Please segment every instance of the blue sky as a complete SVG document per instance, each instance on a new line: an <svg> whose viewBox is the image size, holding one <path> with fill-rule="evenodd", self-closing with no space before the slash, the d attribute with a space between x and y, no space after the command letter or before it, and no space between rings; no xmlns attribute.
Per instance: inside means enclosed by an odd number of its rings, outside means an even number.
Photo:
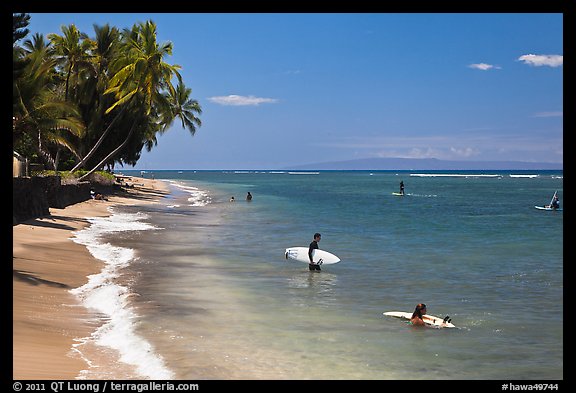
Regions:
<svg viewBox="0 0 576 393"><path fill-rule="evenodd" d="M122 29L150 19L158 25L158 42L172 41L174 54L165 61L179 65L185 82L202 106L201 125L194 138L176 122L150 153L144 151L136 169L277 169L310 163L381 157L426 158L479 161L508 160L563 163L563 15L558 13L406 13L327 13L159 14L31 13L30 33L61 33L60 26L73 24L90 36L94 35L93 25L109 24Z"/></svg>

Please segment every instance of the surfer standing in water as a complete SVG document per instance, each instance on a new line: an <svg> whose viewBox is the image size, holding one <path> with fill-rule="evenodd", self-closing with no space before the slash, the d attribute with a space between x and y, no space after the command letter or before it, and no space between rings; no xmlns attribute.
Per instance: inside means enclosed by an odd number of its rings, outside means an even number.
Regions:
<svg viewBox="0 0 576 393"><path fill-rule="evenodd" d="M404 184L402 180L400 183L400 194L403 195L404 195Z"/></svg>
<svg viewBox="0 0 576 393"><path fill-rule="evenodd" d="M312 271L321 271L320 265L317 264L313 262L313 253L315 249L319 249L318 244L318 243L321 239L321 234L319 233L315 233L314 236L313 241L310 243L308 253L309 259L310 261L309 266L309 270Z"/></svg>
<svg viewBox="0 0 576 393"><path fill-rule="evenodd" d="M423 321L423 317L426 313L426 305L421 303L416 306L416 307L414 311L410 320L410 324L417 326L425 326L425 322Z"/></svg>

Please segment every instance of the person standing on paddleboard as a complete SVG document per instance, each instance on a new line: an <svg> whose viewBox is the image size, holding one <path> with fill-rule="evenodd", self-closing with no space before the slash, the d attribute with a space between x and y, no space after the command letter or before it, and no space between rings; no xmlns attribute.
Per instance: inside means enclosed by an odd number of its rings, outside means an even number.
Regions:
<svg viewBox="0 0 576 393"><path fill-rule="evenodd" d="M313 253L315 249L319 249L318 244L318 243L321 239L321 234L319 233L315 233L314 236L313 241L310 243L308 252L308 256L310 261L309 266L309 270L312 271L321 271L320 265L313 262Z"/></svg>
<svg viewBox="0 0 576 393"><path fill-rule="evenodd" d="M400 183L400 194L403 195L404 195L404 184L402 180Z"/></svg>

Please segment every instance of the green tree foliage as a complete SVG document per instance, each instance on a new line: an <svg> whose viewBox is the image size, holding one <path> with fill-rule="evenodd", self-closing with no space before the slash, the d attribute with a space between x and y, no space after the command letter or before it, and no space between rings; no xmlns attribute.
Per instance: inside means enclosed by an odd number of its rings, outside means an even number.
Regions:
<svg viewBox="0 0 576 393"><path fill-rule="evenodd" d="M14 13L14 91L13 110L14 118L13 145L21 154L41 160L51 168L57 170L60 161L63 169L84 170L87 177L93 171L116 165L136 165L143 148L150 150L157 144L156 135L167 131L176 121L193 136L202 123L198 117L202 112L199 103L191 97L191 89L186 87L179 72L180 66L167 63L166 58L172 55L173 43L157 43L157 26L151 21L136 24L130 28L121 30L115 27L94 25L94 35L90 37L72 25L61 27L62 34L50 34L47 42L41 34L36 34L21 47L16 42L26 37L29 15ZM20 73L16 74L16 64L22 64Z"/></svg>
<svg viewBox="0 0 576 393"><path fill-rule="evenodd" d="M18 41L24 38L29 32L27 28L30 19L30 15L22 13L17 14L13 14L13 46Z"/></svg>
<svg viewBox="0 0 576 393"><path fill-rule="evenodd" d="M30 31L26 28L29 23L30 16L26 14L13 14L13 98L15 102L17 99L17 91L16 80L21 77L28 62L24 55L22 48L16 43L25 37Z"/></svg>
<svg viewBox="0 0 576 393"><path fill-rule="evenodd" d="M64 147L71 153L76 154L76 150L69 138L71 134L81 138L84 132L84 125L79 117L79 113L75 104L62 98L58 88L59 80L57 75L54 71L55 61L50 55L48 46L41 35L35 35L32 41L27 40L21 53L28 63L14 83L13 122L13 140L15 147L23 154L34 157L39 157L52 169L57 170L61 152Z"/></svg>

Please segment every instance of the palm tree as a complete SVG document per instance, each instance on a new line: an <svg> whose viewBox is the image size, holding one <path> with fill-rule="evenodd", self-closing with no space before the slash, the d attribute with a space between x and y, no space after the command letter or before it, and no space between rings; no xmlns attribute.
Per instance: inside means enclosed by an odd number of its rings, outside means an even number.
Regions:
<svg viewBox="0 0 576 393"><path fill-rule="evenodd" d="M19 13L21 14L13 14L13 80L15 80L21 75L23 70L26 65L26 59L23 58L22 53L21 47L16 44L19 40L24 38L29 32L28 26L30 18L30 14Z"/></svg>
<svg viewBox="0 0 576 393"><path fill-rule="evenodd" d="M36 129L38 132L38 150L40 154L50 165L56 171L58 171L60 156L63 147L65 148L77 157L80 157L74 145L70 140L69 135L71 134L77 137L82 136L84 129L84 125L81 120L78 111L66 101L57 102L51 101L36 109L39 116L35 116L31 118L35 124ZM56 151L53 157L48 148L47 143L56 146ZM21 120L27 120L26 118Z"/></svg>
<svg viewBox="0 0 576 393"><path fill-rule="evenodd" d="M167 89L172 94L176 94L171 80L175 75L181 83L182 79L178 71L181 67L177 65L171 65L163 61L163 57L172 55L173 44L169 42L158 46L157 40L156 25L151 21L134 25L131 30L124 29L124 37L123 48L128 56L118 59L116 66L120 68L111 79L109 87L106 93L114 93L117 100L106 112L108 113L118 106L128 101L137 93L142 93L145 114L149 114L153 103L162 99L163 89Z"/></svg>
<svg viewBox="0 0 576 393"><path fill-rule="evenodd" d="M182 79L178 71L181 67L177 65L171 65L163 61L164 57L172 54L172 43L166 43L161 45L157 43L156 25L151 21L146 21L133 26L131 30L124 29L121 48L123 55L118 57L112 68L116 71L110 80L105 94L114 94L116 101L104 112L108 114L121 106L121 109L92 149L73 170L81 166L98 148L116 121L128 107L133 107L132 102L137 101L139 110L149 116L154 106L164 106L166 98L163 93L166 89L171 95L177 95L171 81L175 75L181 83ZM102 161L86 174L80 178L81 180L88 176L102 165ZM120 146L124 147L136 127L131 127L126 139ZM113 150L114 155L118 152L118 148ZM112 153L105 159L110 159L113 155Z"/></svg>
<svg viewBox="0 0 576 393"><path fill-rule="evenodd" d="M196 131L202 124L201 119L195 114L201 114L202 110L200 105L197 100L190 98L192 89L185 87L183 83L179 83L176 87L173 95L168 92L164 94L164 99L158 107L161 120L162 126L158 131L154 131L144 135L145 140L144 145L149 152L157 144L156 133L163 134L168 131L176 119L180 119L182 128L188 130L193 137Z"/></svg>
<svg viewBox="0 0 576 393"><path fill-rule="evenodd" d="M151 21L137 24L121 32L116 28L94 26L95 38L91 39L72 25L62 27L63 35L49 34L50 42L46 42L41 34L36 34L21 47L15 42L25 37L27 31L21 29L27 25L27 15L14 15L14 25L13 132L13 143L25 148L33 155L37 153L57 170L60 150L65 147L78 160L72 171L95 161L100 161L83 179L101 166L121 162L134 164L138 159L143 145L150 149L157 133L165 133L178 117L183 127L194 135L201 122L197 115L202 113L197 101L190 98L191 90L185 87L179 72L180 66L167 64L164 59L172 53L172 43L158 44L156 25ZM172 85L175 78L178 82L177 86Z"/></svg>
<svg viewBox="0 0 576 393"><path fill-rule="evenodd" d="M36 148L39 154L53 169L57 170L60 151L60 147L65 147L73 153L77 154L75 147L71 144L68 137L70 134L78 136L82 135L84 127L76 107L69 102L61 99L57 90L57 83L54 72L55 60L49 56L49 49L42 35L35 35L32 41L26 41L28 63L21 76L15 81L14 88L16 99L14 103L14 136L17 140L25 135L32 139L37 139ZM50 145L56 146L57 150L53 156L50 151Z"/></svg>
<svg viewBox="0 0 576 393"><path fill-rule="evenodd" d="M102 71L106 69L113 58L117 55L118 42L120 33L117 27L111 27L107 24L103 26L94 25L95 36L94 43L94 53L99 71L99 75L103 74Z"/></svg>
<svg viewBox="0 0 576 393"><path fill-rule="evenodd" d="M171 119L166 119L164 129L163 127L162 134L173 123L174 118L180 118L183 129L188 129L192 136L194 136L196 131L196 127L200 127L202 124L201 120L194 114L202 114L202 110L197 100L190 98L192 90L191 88L186 88L183 83L179 83L176 88L174 95L170 95L169 100L172 117Z"/></svg>
<svg viewBox="0 0 576 393"><path fill-rule="evenodd" d="M94 46L94 42L88 38L87 34L80 32L74 24L60 27L63 33L63 36L53 33L48 35L48 39L51 41L61 66L65 71L66 78L65 91L65 100L68 100L69 92L69 84L73 72L78 73L81 66L85 67L89 65L89 51Z"/></svg>
<svg viewBox="0 0 576 393"><path fill-rule="evenodd" d="M86 133L83 139L78 142L82 156L76 162L82 161L82 159L100 137L104 129L110 124L111 116L105 116L105 110L114 102L114 98L110 95L103 95L106 89L109 81L109 75L108 67L118 53L119 35L119 30L108 25L100 26L94 25L95 36L93 40L94 44L90 53L90 62L83 68L80 81L77 86L77 90L75 97L82 114L84 120L87 125Z"/></svg>
<svg viewBox="0 0 576 393"><path fill-rule="evenodd" d="M27 27L29 23L30 18L30 14L21 13L13 14L13 46L18 41L23 38L29 33L29 29Z"/></svg>

